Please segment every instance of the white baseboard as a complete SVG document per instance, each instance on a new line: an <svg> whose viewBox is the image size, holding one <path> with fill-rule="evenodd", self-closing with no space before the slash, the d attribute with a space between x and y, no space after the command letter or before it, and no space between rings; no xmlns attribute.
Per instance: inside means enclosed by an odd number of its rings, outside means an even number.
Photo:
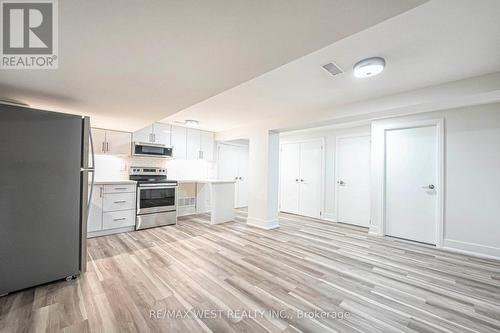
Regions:
<svg viewBox="0 0 500 333"><path fill-rule="evenodd" d="M442 249L464 254L470 255L483 258L500 260L500 248L482 245L479 244L466 242L449 239L444 239Z"/></svg>
<svg viewBox="0 0 500 333"><path fill-rule="evenodd" d="M335 214L331 213L323 212L322 219L325 220L332 222L338 222Z"/></svg>
<svg viewBox="0 0 500 333"><path fill-rule="evenodd" d="M265 220L249 216L247 218L247 224L251 226L263 229L268 230L274 229L279 227L279 221L278 219L270 220Z"/></svg>
<svg viewBox="0 0 500 333"><path fill-rule="evenodd" d="M370 224L368 233L371 235L378 236L382 236L380 230L379 226Z"/></svg>

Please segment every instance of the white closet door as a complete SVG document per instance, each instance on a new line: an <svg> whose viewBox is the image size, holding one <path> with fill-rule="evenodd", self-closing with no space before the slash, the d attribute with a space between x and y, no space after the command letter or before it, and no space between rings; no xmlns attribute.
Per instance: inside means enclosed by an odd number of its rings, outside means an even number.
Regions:
<svg viewBox="0 0 500 333"><path fill-rule="evenodd" d="M222 180L235 180L238 176L238 158L234 149L231 145L220 144L218 147L218 178Z"/></svg>
<svg viewBox="0 0 500 333"><path fill-rule="evenodd" d="M433 244L436 244L437 216L437 191L442 190L437 187L437 151L438 147L437 130L435 126L391 130L386 132L386 190L385 231L387 235Z"/></svg>
<svg viewBox="0 0 500 333"><path fill-rule="evenodd" d="M300 186L299 197L299 214L301 215L319 218L321 215L321 197L322 193L321 189L322 177L322 145L321 141L312 141L300 143L300 171L299 182Z"/></svg>
<svg viewBox="0 0 500 333"><path fill-rule="evenodd" d="M237 151L234 146L223 144L218 145L218 178L222 180L231 180L235 181L235 197L234 206L237 207L238 205L238 187L237 183L238 177L238 163L239 156Z"/></svg>
<svg viewBox="0 0 500 333"><path fill-rule="evenodd" d="M360 136L358 137L352 137L338 138L336 155L337 161L337 184L337 218L339 222L368 227L370 219L370 136Z"/></svg>
<svg viewBox="0 0 500 333"><path fill-rule="evenodd" d="M247 178L248 172L248 165L249 151L247 147L242 147L237 149L238 151L237 156L238 154L238 174L237 187L236 200L237 200L236 204L236 208L247 207L248 205L248 182Z"/></svg>
<svg viewBox="0 0 500 333"><path fill-rule="evenodd" d="M299 212L299 191L300 169L300 143L288 143L281 145L281 166L280 189L280 211L298 214Z"/></svg>

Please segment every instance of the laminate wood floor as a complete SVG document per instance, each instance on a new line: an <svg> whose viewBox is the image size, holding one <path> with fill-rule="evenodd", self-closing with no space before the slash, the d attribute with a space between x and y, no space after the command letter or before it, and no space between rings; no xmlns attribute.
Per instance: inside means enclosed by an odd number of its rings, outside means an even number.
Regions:
<svg viewBox="0 0 500 333"><path fill-rule="evenodd" d="M265 231L245 225L245 212L240 211L236 222L215 226L206 225L207 216L197 216L180 220L178 225L89 239L88 272L76 280L59 282L19 292L0 298L0 332L322 332L500 332L500 263L437 250L431 247L388 238L369 236L365 229L284 214L280 215L280 229Z"/></svg>

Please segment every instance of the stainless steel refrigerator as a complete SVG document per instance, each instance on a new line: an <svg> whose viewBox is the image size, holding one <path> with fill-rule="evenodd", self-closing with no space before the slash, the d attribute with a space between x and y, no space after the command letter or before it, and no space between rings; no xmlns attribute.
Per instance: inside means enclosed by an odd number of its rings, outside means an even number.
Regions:
<svg viewBox="0 0 500 333"><path fill-rule="evenodd" d="M93 158L89 158L89 149L93 151L90 133L90 121L88 117L45 111L10 105L0 104L0 295L62 279L75 277L86 270L86 227L92 186L88 186L93 180Z"/></svg>

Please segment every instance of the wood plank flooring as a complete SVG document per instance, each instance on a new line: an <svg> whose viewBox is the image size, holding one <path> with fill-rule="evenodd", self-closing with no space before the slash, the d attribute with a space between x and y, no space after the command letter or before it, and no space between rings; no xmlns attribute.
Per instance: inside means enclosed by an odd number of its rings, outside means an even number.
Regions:
<svg viewBox="0 0 500 333"><path fill-rule="evenodd" d="M431 247L388 238L369 236L365 229L284 214L280 216L280 229L265 231L245 225L245 212L239 210L237 221L216 226L206 224L207 216L196 216L180 220L177 225L91 239L88 243L88 272L77 280L60 282L23 291L0 298L0 332L482 332L500 332L500 263L437 250Z"/></svg>

